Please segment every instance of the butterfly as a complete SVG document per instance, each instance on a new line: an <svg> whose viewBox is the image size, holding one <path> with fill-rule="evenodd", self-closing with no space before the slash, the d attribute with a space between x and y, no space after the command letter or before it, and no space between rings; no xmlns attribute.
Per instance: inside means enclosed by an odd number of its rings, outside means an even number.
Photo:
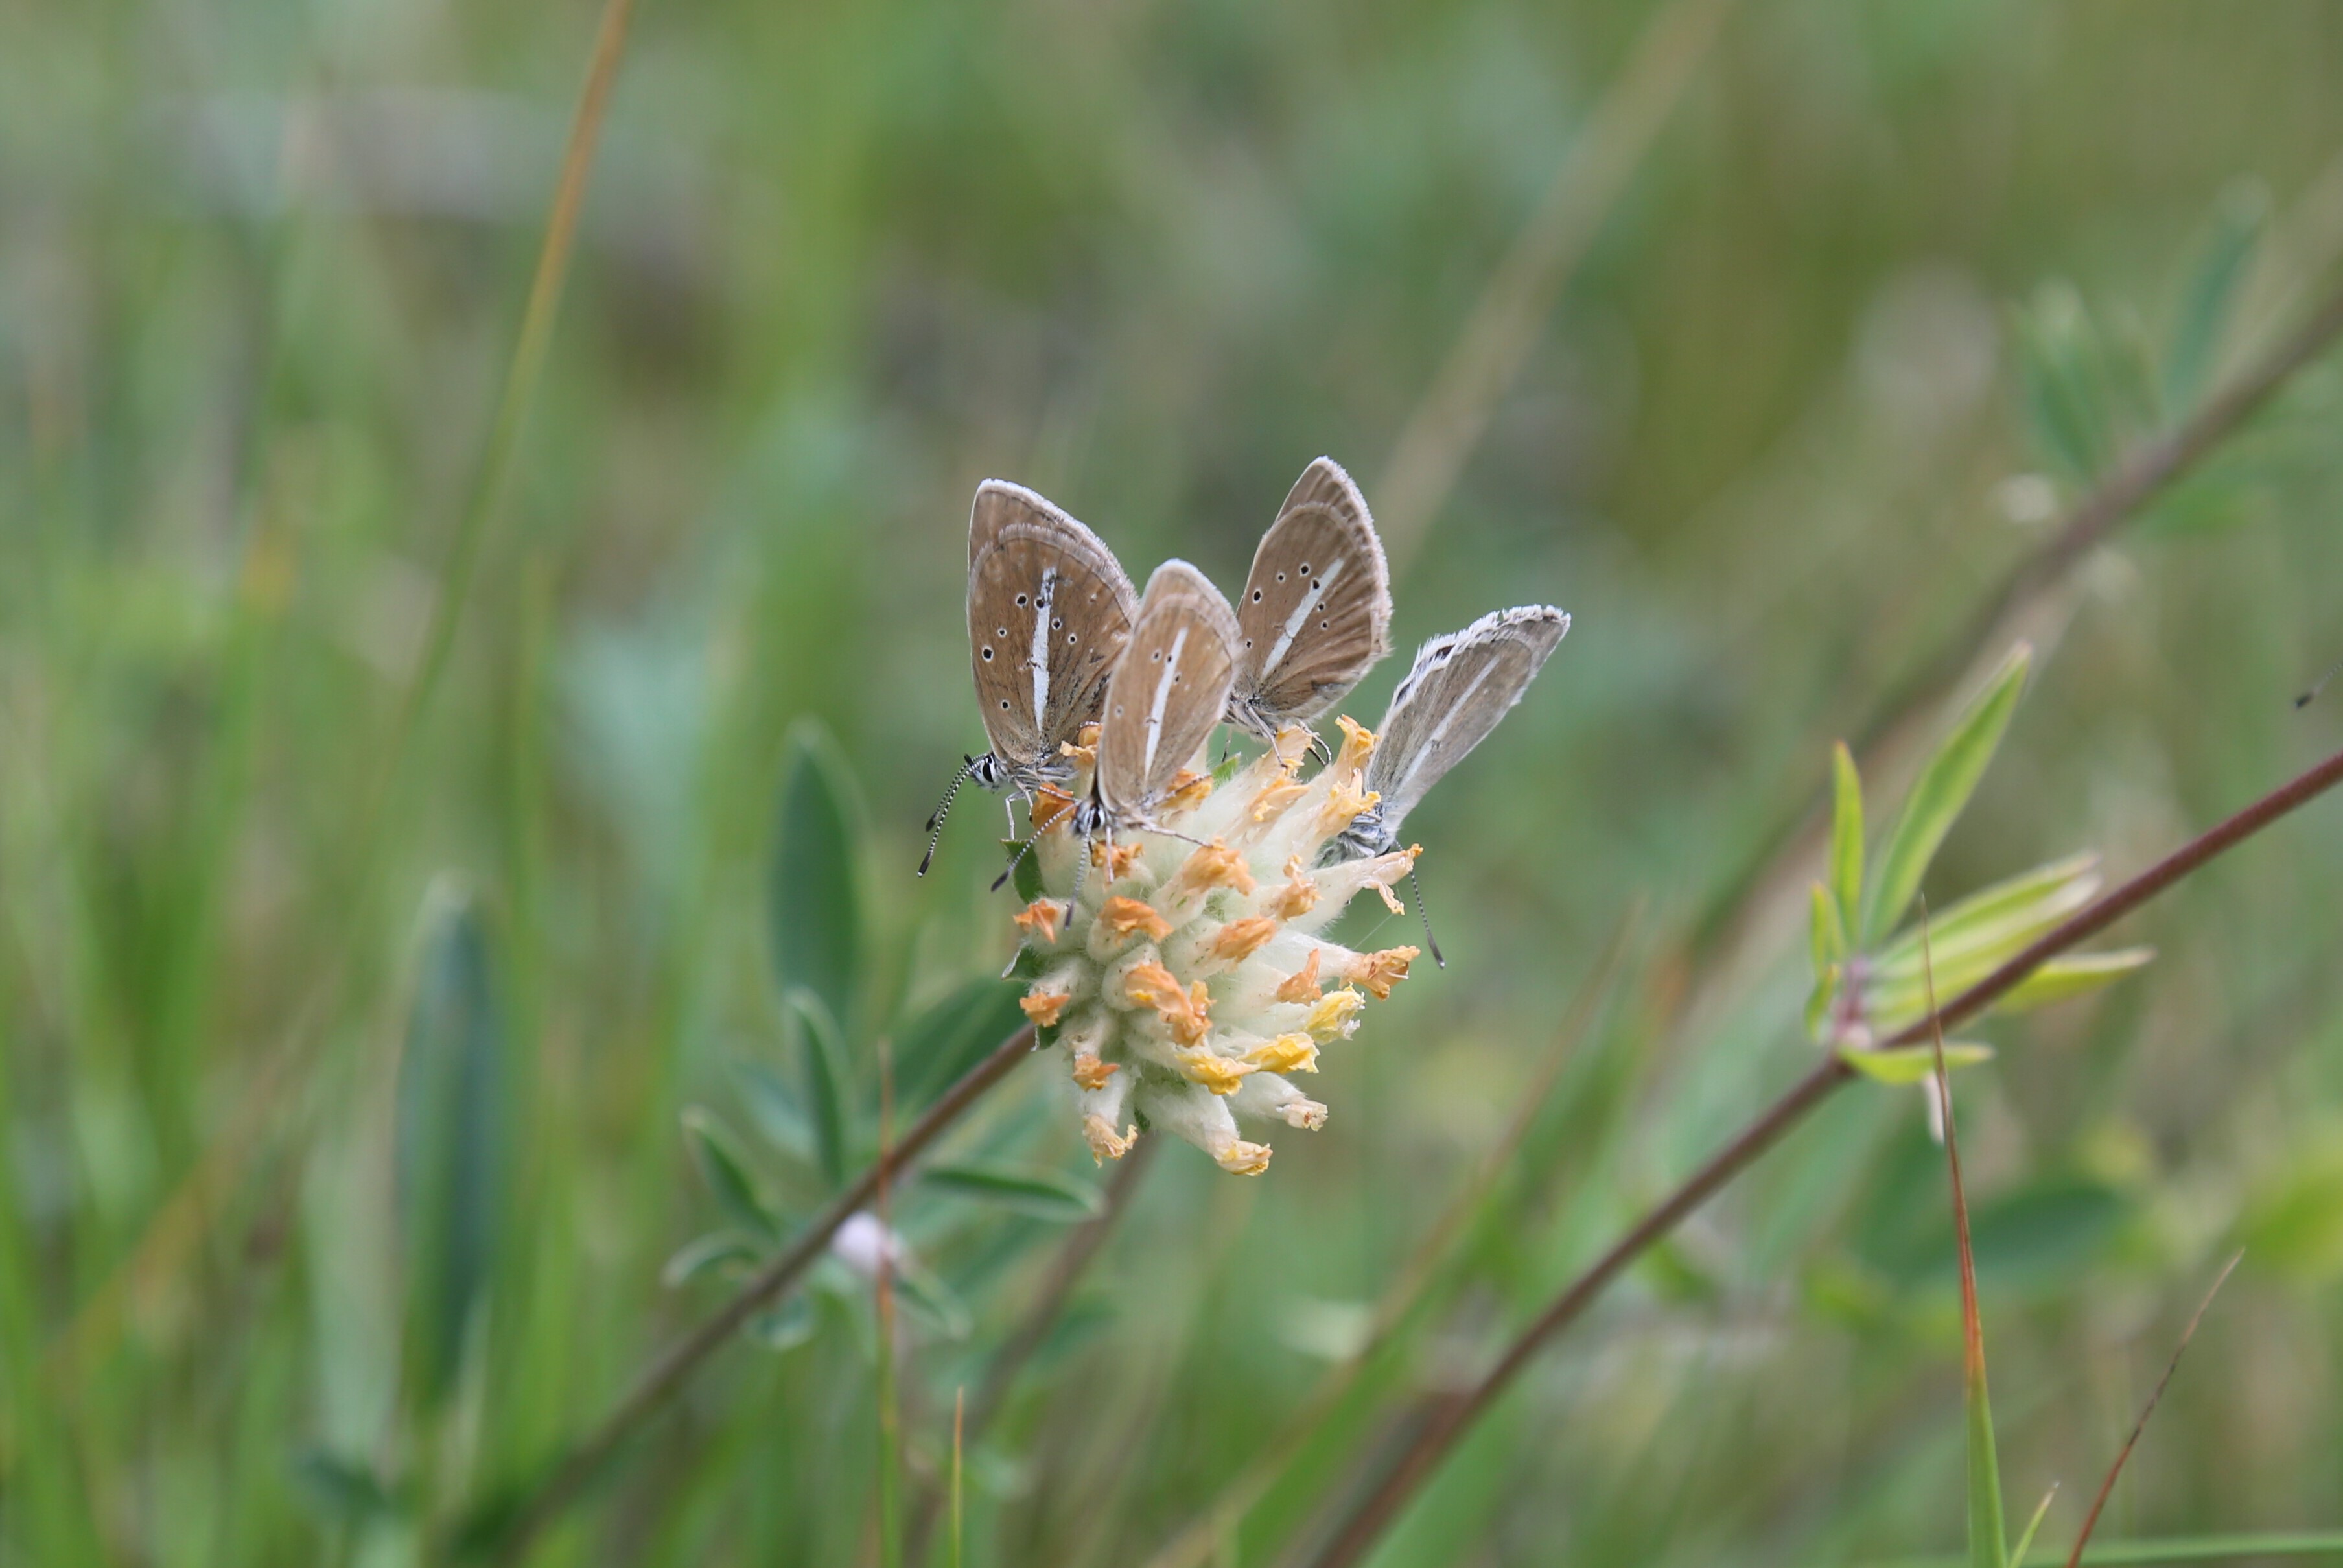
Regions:
<svg viewBox="0 0 2343 1568"><path fill-rule="evenodd" d="M1097 742L1092 793L1074 815L1073 830L1084 839L1102 829L1153 828L1163 802L1182 786L1181 774L1222 719L1238 662L1239 621L1220 592L1196 568L1176 558L1163 563L1151 575L1131 628L1108 681Z"/></svg>
<svg viewBox="0 0 2343 1568"><path fill-rule="evenodd" d="M1139 599L1112 552L1094 533L1031 489L990 478L978 487L970 515L967 603L972 677L990 749L968 760L927 825L931 836L918 873L928 871L947 815L961 784L971 779L989 790L1014 789L1026 797L1065 780L1071 769L1061 750L1101 711L1109 675L1131 630Z"/></svg>
<svg viewBox="0 0 2343 1568"><path fill-rule="evenodd" d="M1239 629L1237 669L1225 716L1230 723L1268 740L1288 724L1305 723L1339 701L1388 650L1392 606L1387 563L1365 502L1349 476L1328 457L1309 464L1261 541L1235 610Z"/></svg>
<svg viewBox="0 0 2343 1568"><path fill-rule="evenodd" d="M1338 837L1333 852L1339 859L1356 859L1396 850L1401 824L1427 791L1481 742L1517 701L1570 628L1569 614L1547 606L1528 606L1492 612L1462 629L1426 641L1393 696L1366 769L1366 788L1379 798Z"/></svg>

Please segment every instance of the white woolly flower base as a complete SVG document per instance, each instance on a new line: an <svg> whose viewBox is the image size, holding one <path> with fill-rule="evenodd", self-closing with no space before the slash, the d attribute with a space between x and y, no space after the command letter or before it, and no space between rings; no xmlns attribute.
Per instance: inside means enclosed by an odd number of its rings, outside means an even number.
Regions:
<svg viewBox="0 0 2343 1568"><path fill-rule="evenodd" d="M1375 737L1344 718L1339 755L1306 783L1297 777L1310 738L1297 728L1216 789L1202 771L1186 773L1159 813L1160 828L1091 842L1091 864L1074 898L1079 842L1070 829L1071 802L1088 794L1092 736L1067 752L1076 764L1069 797L1046 792L1037 803L1035 856L1043 894L1016 916L1031 980L1021 1007L1069 1060L1091 1149L1100 1161L1125 1154L1143 1124L1189 1141L1232 1173L1261 1174L1272 1151L1239 1136L1238 1115L1312 1130L1323 1125L1327 1107L1305 1096L1286 1075L1317 1070L1318 1047L1353 1034L1367 999L1385 1000L1419 953L1413 946L1358 953L1318 936L1355 893L1371 887L1397 912L1392 884L1408 874L1418 848L1320 868L1319 852L1376 799L1362 784Z"/></svg>

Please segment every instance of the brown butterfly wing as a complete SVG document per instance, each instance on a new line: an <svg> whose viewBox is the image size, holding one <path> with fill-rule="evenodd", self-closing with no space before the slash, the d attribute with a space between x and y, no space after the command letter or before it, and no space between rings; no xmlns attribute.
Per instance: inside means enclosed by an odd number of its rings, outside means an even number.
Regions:
<svg viewBox="0 0 2343 1568"><path fill-rule="evenodd" d="M1235 667L1236 619L1221 593L1194 567L1172 559L1151 574L1131 631L1109 682L1098 751L1098 797L1119 822L1143 821L1222 718Z"/></svg>
<svg viewBox="0 0 2343 1568"><path fill-rule="evenodd" d="M1330 459L1320 457L1306 469L1262 540L1236 610L1239 625L1238 669L1230 718L1265 737L1283 724L1314 718L1345 696L1388 649L1392 607L1387 564L1365 503L1346 473Z"/></svg>
<svg viewBox="0 0 2343 1568"><path fill-rule="evenodd" d="M1380 797L1378 810L1385 829L1393 833L1431 788L1485 739L1523 694L1569 628L1570 616L1550 606L1528 606L1490 613L1462 630L1428 640L1394 693L1367 771L1367 786Z"/></svg>
<svg viewBox="0 0 2343 1568"><path fill-rule="evenodd" d="M1030 490L990 479L979 488L971 517L968 611L973 680L992 751L1007 764L1028 772L1052 764L1060 747L1098 715L1108 675L1130 631L1137 598L1112 553L1092 532Z"/></svg>

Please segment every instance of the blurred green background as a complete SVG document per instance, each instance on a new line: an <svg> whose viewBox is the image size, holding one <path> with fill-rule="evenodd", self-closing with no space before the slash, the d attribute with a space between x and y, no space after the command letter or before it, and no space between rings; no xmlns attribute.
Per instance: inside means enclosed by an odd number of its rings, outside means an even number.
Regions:
<svg viewBox="0 0 2343 1568"><path fill-rule="evenodd" d="M990 801L963 799L934 876L914 879L921 819L980 732L960 620L967 499L988 474L1031 484L1101 530L1136 577L1176 553L1232 587L1289 482L1323 451L1368 489L1653 15L1641 4L644 4L628 43L547 372L433 699L394 748L510 351L597 15L592 5L14 0L0 32L0 1561L34 1564L416 1563L545 1465L722 1287L660 1282L669 1255L721 1221L680 1121L698 1105L792 1217L819 1200L757 1084L803 1080L774 971L786 780L810 768L843 793L861 970L837 982L857 1103L876 1107L876 1039L996 970L1011 949ZM1268 1563L1412 1390L1453 1382L1651 1199L1805 1067L1802 860L1776 859L1850 736L1946 647L2107 463L2285 334L2343 256L2343 22L2331 4L1779 2L1734 11L1686 80L1424 526L1393 540L1400 646L1525 599L1570 608L1576 627L1522 708L1410 822L1444 948L1312 1081L1333 1118L1251 1182L1167 1146L966 1471L970 1563L1137 1563L1276 1449L1292 1471L1203 1561ZM2001 1060L1960 1081L2011 1506L2066 1483L2046 1539L2063 1541L2213 1269L2247 1247L2110 1510L2108 1535L2343 1523L2343 807L2325 805L2217 865L2126 928L2163 957L2106 996L1986 1029ZM1956 1322L1944 1171L1912 1092L1856 1089L1706 1211L1543 1361L1428 1493L1381 1563L1809 1563L1956 1547L1962 1519ZM2080 847L2126 873L2333 747L2343 707L2288 702L2343 647L2343 376L2328 362L2037 606L2035 688L1927 888L1939 900ZM578 1563L878 1563L876 1386L869 1304L842 1275L696 1381L538 1554ZM950 1409L1031 1302L1064 1228L911 1191L897 1215L968 1323L912 1319L900 1391L912 1501L949 1459ZM1441 1270L1445 1289L1332 1421L1286 1427L1501 1131L1612 941L1622 949L1552 1097ZM955 1144L1092 1180L1058 1072L1031 1066ZM1393 659L1349 707L1371 721L1404 663Z"/></svg>

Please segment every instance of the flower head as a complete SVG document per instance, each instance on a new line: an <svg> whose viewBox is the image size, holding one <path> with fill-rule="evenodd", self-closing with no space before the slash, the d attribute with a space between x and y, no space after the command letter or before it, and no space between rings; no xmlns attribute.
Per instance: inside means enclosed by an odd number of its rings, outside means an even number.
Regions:
<svg viewBox="0 0 2343 1568"><path fill-rule="evenodd" d="M1268 1167L1272 1149L1240 1134L1239 1119L1313 1131L1323 1124L1328 1108L1301 1093L1286 1075L1317 1071L1320 1048L1352 1036L1368 1000L1386 1000L1418 954L1413 947L1357 953L1321 936L1353 895L1370 889L1395 908L1392 886L1413 867L1414 849L1319 868L1320 852L1375 800L1363 780L1375 737L1345 718L1339 754L1312 779L1300 778L1310 739L1298 727L1281 733L1268 752L1216 786L1201 769L1186 774L1159 812L1158 828L1081 845L1064 809L1039 811L1033 855L1042 894L1016 918L1029 983L1023 1008L1068 1059L1087 1141L1099 1160L1121 1157L1143 1128L1172 1132L1202 1149L1230 1172L1257 1175ZM1070 749L1071 798L1088 791L1091 756Z"/></svg>

